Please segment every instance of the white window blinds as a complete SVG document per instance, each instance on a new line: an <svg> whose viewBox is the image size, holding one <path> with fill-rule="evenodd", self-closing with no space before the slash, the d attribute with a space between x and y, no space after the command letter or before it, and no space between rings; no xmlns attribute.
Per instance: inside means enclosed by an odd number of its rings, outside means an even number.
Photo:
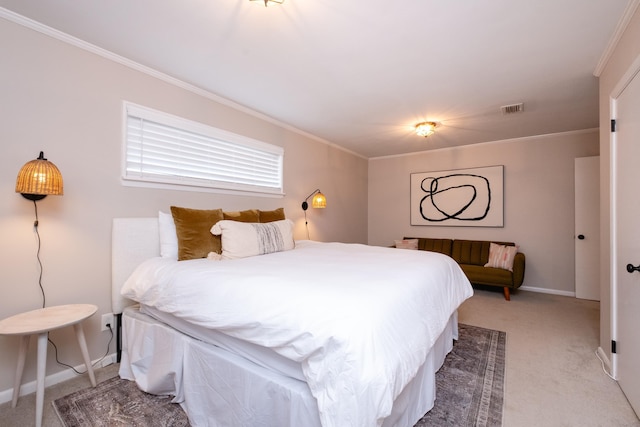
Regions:
<svg viewBox="0 0 640 427"><path fill-rule="evenodd" d="M125 180L142 181L146 183L169 184L191 187L275 194L282 194L283 148L198 123L130 104L125 104L126 118L126 128L123 176Z"/></svg>

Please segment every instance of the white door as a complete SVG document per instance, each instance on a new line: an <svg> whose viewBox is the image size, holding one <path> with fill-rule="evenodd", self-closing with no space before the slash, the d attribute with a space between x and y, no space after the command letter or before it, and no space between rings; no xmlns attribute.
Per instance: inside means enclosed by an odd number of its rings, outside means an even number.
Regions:
<svg viewBox="0 0 640 427"><path fill-rule="evenodd" d="M575 158L575 286L576 298L600 301L600 267L599 263L600 249L600 229L599 225L600 217L599 212L600 206L599 193L599 156Z"/></svg>
<svg viewBox="0 0 640 427"><path fill-rule="evenodd" d="M638 73L615 101L616 121L616 131L613 136L614 146L613 156L615 163L613 171L614 193L614 213L612 226L615 230L614 258L612 267L614 282L616 323L614 335L617 344L616 361L616 373L620 386L637 414L640 414L640 377L638 366L640 358L640 272L631 268L640 266L640 196L639 192L640 180L640 75ZM627 272L627 265L631 271Z"/></svg>

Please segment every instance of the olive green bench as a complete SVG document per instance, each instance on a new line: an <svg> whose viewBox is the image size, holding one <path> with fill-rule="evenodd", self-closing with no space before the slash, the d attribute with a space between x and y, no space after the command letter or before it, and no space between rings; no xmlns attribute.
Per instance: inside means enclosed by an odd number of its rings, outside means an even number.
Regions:
<svg viewBox="0 0 640 427"><path fill-rule="evenodd" d="M518 288L523 284L525 269L525 255L519 251L514 256L512 271L503 268L485 267L489 260L490 243L508 246L515 246L514 242L498 242L471 240L446 239L405 237L405 240L418 239L418 249L423 250L442 253L451 257L457 262L471 283L486 286L494 286L503 288L505 299L510 301L510 291Z"/></svg>

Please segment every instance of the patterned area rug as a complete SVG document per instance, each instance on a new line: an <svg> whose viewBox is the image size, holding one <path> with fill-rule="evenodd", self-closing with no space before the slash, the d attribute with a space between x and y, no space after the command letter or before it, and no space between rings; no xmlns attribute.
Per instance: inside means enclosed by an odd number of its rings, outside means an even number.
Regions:
<svg viewBox="0 0 640 427"><path fill-rule="evenodd" d="M188 427L189 423L186 415L180 406L171 402L172 396L157 396L140 391L135 382L114 377L98 384L95 388L87 388L55 400L53 404L60 419L66 427Z"/></svg>
<svg viewBox="0 0 640 427"><path fill-rule="evenodd" d="M497 427L502 426L506 333L499 331L459 324L459 340L455 342L453 350L447 357L443 366L436 375L436 400L434 408L426 414L414 427L436 426L440 427L451 426L459 427L476 426Z"/></svg>
<svg viewBox="0 0 640 427"><path fill-rule="evenodd" d="M453 351L446 358L445 363L436 376L437 396L434 408L417 423L414 427L439 426L454 426L458 427L477 426L498 427L502 425L502 414L506 333L498 331L460 324L459 340L455 343ZM179 405L171 403L171 397L150 395L139 390L135 383L116 377L101 383L96 387L85 389L56 400L53 404L63 424L68 427L189 427L188 419Z"/></svg>

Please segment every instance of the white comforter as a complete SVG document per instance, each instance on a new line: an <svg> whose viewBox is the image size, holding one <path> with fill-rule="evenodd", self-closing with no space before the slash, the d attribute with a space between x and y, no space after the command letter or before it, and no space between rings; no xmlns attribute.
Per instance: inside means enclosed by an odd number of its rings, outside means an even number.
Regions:
<svg viewBox="0 0 640 427"><path fill-rule="evenodd" d="M366 427L379 426L390 413L393 401L414 376L451 315L474 292L455 260L437 253L351 244L298 241L294 250L235 260L213 261L204 259L178 262L164 258L150 259L139 266L123 287L122 295L202 326L218 329L232 336L271 348L287 358L300 362L312 394L317 400L323 427L361 426Z"/></svg>

